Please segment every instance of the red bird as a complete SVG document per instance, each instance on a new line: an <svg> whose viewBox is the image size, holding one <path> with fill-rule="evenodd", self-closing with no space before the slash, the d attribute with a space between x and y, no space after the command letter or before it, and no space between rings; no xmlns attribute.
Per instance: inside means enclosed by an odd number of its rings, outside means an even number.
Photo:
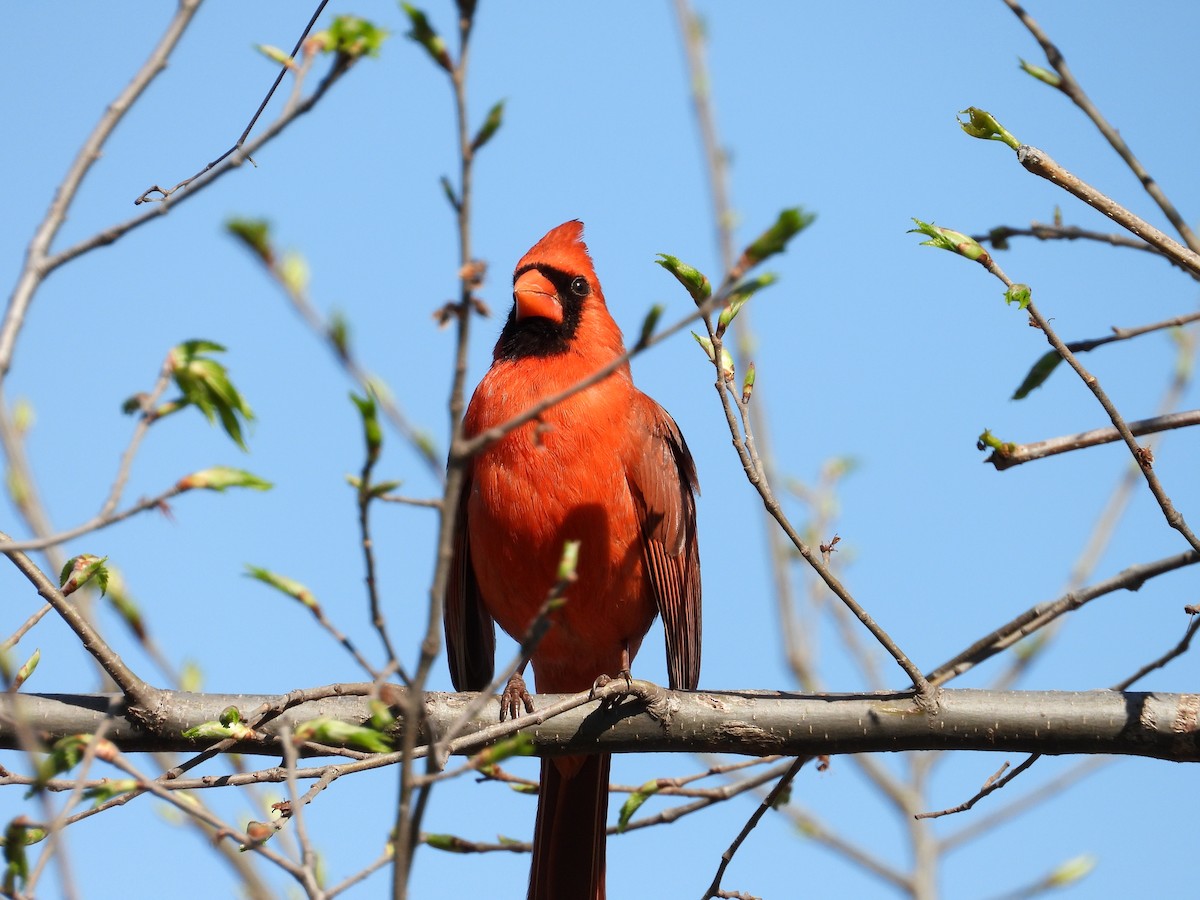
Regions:
<svg viewBox="0 0 1200 900"><path fill-rule="evenodd" d="M700 669L701 596L694 495L697 486L694 463L678 427L662 407L634 387L627 362L601 382L575 394L480 452L469 464L460 500L454 560L445 604L445 628L451 677L457 690L482 690L492 681L496 623L517 639L524 635L554 584L565 541L581 541L576 578L531 659L538 692L572 693L590 689L598 677L626 673L656 615L663 616L670 687L694 690ZM577 220L552 229L525 254L514 271L514 305L495 347L492 365L475 392L463 422L467 438L510 420L544 398L578 383L624 353L621 332L609 313ZM530 900L602 900L605 894L605 843L610 755L543 758L529 891Z"/></svg>

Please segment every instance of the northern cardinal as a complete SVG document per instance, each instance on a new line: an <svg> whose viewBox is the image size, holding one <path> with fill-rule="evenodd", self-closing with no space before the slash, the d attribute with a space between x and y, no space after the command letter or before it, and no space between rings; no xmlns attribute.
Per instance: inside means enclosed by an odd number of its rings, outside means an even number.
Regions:
<svg viewBox="0 0 1200 900"><path fill-rule="evenodd" d="M455 552L445 604L445 631L452 680L457 690L483 690L493 678L495 639L493 621L518 640L525 633L555 583L565 541L580 540L576 580L565 592L565 605L551 614L551 626L530 658L538 692L578 692L590 689L599 677L625 673L656 615L663 617L670 687L694 690L700 669L701 595L694 498L697 485L693 459L675 422L659 405L634 387L627 362L605 379L559 403L480 452L470 461L459 504ZM540 400L577 383L624 353L621 332L609 313L577 220L553 228L525 254L514 270L514 304L494 350L493 363L473 395L463 424L467 438L506 422ZM530 900L601 900L605 895L605 841L610 755L543 758L529 891Z"/></svg>

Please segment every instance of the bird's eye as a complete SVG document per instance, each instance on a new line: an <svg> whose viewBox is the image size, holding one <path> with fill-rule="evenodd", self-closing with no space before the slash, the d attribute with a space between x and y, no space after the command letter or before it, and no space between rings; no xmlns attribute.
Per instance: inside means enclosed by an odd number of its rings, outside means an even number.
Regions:
<svg viewBox="0 0 1200 900"><path fill-rule="evenodd" d="M573 294L579 297L586 297L590 292L590 286L586 278L581 276L573 279L570 285L570 289Z"/></svg>

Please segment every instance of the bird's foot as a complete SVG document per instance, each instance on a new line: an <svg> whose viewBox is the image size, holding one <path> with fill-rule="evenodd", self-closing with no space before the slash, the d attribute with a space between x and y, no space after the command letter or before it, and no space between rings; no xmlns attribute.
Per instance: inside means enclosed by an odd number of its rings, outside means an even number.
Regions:
<svg viewBox="0 0 1200 900"><path fill-rule="evenodd" d="M624 680L624 689L615 693L610 692L601 699L604 706L613 707L619 702L621 698L632 692L633 686L633 679L630 671L626 666L615 677L603 674L597 677L593 683L590 693L590 699L596 699L598 693L601 689L618 680Z"/></svg>
<svg viewBox="0 0 1200 900"><path fill-rule="evenodd" d="M500 721L510 718L515 719L521 715L523 706L524 711L528 713L534 713L533 697L529 692L525 681L520 673L513 673L500 696Z"/></svg>

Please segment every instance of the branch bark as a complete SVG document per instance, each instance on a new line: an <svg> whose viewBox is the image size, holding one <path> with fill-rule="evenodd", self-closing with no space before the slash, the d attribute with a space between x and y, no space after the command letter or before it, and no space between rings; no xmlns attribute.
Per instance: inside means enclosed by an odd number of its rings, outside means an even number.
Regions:
<svg viewBox="0 0 1200 900"><path fill-rule="evenodd" d="M1200 694L1095 691L1091 692L944 690L936 713L918 710L911 692L809 695L768 691L661 692L657 718L646 712L641 702L626 702L604 711L591 702L528 728L541 753L634 752L725 752L752 756L837 754L941 749L1068 754L1120 754L1179 761L1200 762ZM206 744L177 737L186 729L217 718L231 704L244 711L278 700L272 696L163 692L156 732L152 734L118 712L105 736L126 752L200 751ZM0 696L0 749L19 747L14 721L19 715L48 740L98 729L113 699L112 695L17 694ZM281 730L324 715L358 725L370 717L365 694L370 685L344 685L340 696L328 696L291 709L259 727L260 738L233 743L228 752L279 756L277 737ZM424 720L416 743L425 744L456 720L475 694L425 693ZM499 717L499 698L492 698L464 729L466 735L493 728ZM558 695L541 695L535 699L539 710L569 698ZM471 754L481 748L466 742L458 751ZM296 777L314 777L303 768Z"/></svg>

